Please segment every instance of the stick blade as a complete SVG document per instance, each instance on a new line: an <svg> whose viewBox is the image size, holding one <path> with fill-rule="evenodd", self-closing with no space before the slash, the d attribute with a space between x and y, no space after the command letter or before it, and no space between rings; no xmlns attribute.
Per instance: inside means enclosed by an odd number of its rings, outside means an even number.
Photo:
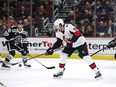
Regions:
<svg viewBox="0 0 116 87"><path fill-rule="evenodd" d="M56 67L54 66L50 67L45 67L48 69L54 69Z"/></svg>
<svg viewBox="0 0 116 87"><path fill-rule="evenodd" d="M2 59L1 61L0 59L0 63L3 63Z"/></svg>

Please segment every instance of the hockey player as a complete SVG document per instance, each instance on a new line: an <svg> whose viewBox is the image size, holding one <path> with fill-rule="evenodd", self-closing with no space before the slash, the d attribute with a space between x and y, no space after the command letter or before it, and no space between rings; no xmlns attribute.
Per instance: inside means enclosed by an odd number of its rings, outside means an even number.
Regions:
<svg viewBox="0 0 116 87"><path fill-rule="evenodd" d="M29 52L28 49L27 33L26 31L23 31L22 25L19 24L18 26L11 26L11 28L9 28L6 32L5 30L4 36L7 41L6 40L7 48L9 52L8 56L6 57L2 65L3 68L9 68L11 67L7 65L8 61L9 63L10 61L15 55L15 50L19 51L19 53L20 51L22 55L22 59L25 60L27 59L27 56ZM29 67L31 67L31 65L26 62L24 62L24 66Z"/></svg>
<svg viewBox="0 0 116 87"><path fill-rule="evenodd" d="M99 71L98 66L97 68L96 64L89 55L86 41L84 37L79 30L74 27L73 25L69 24L64 24L64 21L62 19L58 19L54 22L54 26L56 30L56 36L57 40L51 48L47 49L46 54L47 55L52 55L54 51L54 49L56 49L60 47L65 40L66 44L66 45L62 51L60 55L59 69L58 73L56 73L52 76L55 77L59 77L63 76L63 73L65 69L66 59L66 58L71 56L72 53L76 50L78 50L79 54L80 57L87 62L89 66L94 72L96 76L94 77L97 78L102 76L100 72Z"/></svg>

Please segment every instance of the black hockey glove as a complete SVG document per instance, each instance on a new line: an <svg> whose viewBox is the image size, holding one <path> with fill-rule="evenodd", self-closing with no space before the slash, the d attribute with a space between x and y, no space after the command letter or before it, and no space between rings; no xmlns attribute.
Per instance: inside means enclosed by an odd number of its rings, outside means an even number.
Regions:
<svg viewBox="0 0 116 87"><path fill-rule="evenodd" d="M54 50L50 48L48 50L47 48L45 55L52 55L54 52Z"/></svg>
<svg viewBox="0 0 116 87"><path fill-rule="evenodd" d="M74 43L70 40L68 40L67 43L67 48L72 48L72 43Z"/></svg>
<svg viewBox="0 0 116 87"><path fill-rule="evenodd" d="M107 46L108 48L115 47L116 45L116 39L113 39L113 40L109 42Z"/></svg>
<svg viewBox="0 0 116 87"><path fill-rule="evenodd" d="M114 57L116 60L116 54L115 52Z"/></svg>

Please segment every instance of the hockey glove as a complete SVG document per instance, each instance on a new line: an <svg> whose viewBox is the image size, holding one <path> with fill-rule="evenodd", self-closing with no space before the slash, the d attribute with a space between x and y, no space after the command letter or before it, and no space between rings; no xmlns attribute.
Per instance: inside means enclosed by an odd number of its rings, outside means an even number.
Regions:
<svg viewBox="0 0 116 87"><path fill-rule="evenodd" d="M47 50L45 54L46 55L52 55L54 52L54 50L50 48L48 49Z"/></svg>
<svg viewBox="0 0 116 87"><path fill-rule="evenodd" d="M74 43L70 40L68 40L67 43L67 48L72 48L72 43Z"/></svg>
<svg viewBox="0 0 116 87"><path fill-rule="evenodd" d="M116 54L115 52L114 57L116 60Z"/></svg>
<svg viewBox="0 0 116 87"><path fill-rule="evenodd" d="M115 39L111 41L110 41L107 46L108 48L115 47L116 45L116 39Z"/></svg>

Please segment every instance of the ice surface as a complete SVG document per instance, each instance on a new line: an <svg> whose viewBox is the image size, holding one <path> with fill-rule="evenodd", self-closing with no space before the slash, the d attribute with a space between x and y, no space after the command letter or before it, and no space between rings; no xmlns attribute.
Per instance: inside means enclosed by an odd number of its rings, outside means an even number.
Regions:
<svg viewBox="0 0 116 87"><path fill-rule="evenodd" d="M102 73L102 79L98 80L97 81L94 77L95 75L94 73L88 66L86 62L80 59L67 59L66 69L62 78L53 78L53 74L57 72L58 71L58 67L59 59L45 59L41 58L43 59L36 59L40 62L47 66L53 66L57 67L54 69L47 69L45 68L40 64L36 61L34 60L30 60L29 63L33 66L30 68L25 68L24 66L20 67L17 66L19 65L11 66L13 67L9 70L0 70L0 82L1 82L8 87L116 87L116 61L104 60L94 60L99 68L101 73ZM12 59L11 63L12 62L17 62L21 61L21 57L20 59L16 58L18 59Z"/></svg>

